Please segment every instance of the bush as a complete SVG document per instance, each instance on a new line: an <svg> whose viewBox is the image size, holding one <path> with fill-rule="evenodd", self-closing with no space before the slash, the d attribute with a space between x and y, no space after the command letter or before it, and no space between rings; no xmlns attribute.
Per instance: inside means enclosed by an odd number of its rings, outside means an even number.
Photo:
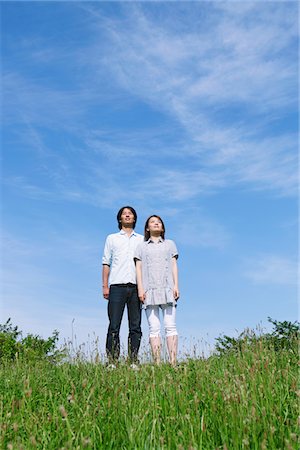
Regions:
<svg viewBox="0 0 300 450"><path fill-rule="evenodd" d="M298 345L300 330L300 324L296 321L293 323L289 321L284 321L282 322L274 320L269 317L268 321L273 324L274 330L266 335L266 338L271 345L273 346L276 351L283 349L294 351L292 352L298 351Z"/></svg>
<svg viewBox="0 0 300 450"><path fill-rule="evenodd" d="M16 355L20 349L20 342L18 342L19 336L20 338L21 333L18 329L18 327L13 327L11 323L11 319L8 319L4 325L0 325L0 360L5 359L14 359Z"/></svg>
<svg viewBox="0 0 300 450"><path fill-rule="evenodd" d="M3 326L0 323L0 360L8 360L13 361L17 358L23 358L31 360L40 359L46 359L54 362L61 358L64 354L64 351L56 349L59 333L56 329L49 338L44 339L37 335L28 334L22 339L22 332L18 330L18 326L13 326L10 317Z"/></svg>
<svg viewBox="0 0 300 450"><path fill-rule="evenodd" d="M230 352L239 352L250 346L252 346L260 340L263 340L269 348L273 348L275 351L286 350L292 351L294 353L298 353L298 344L300 329L300 325L298 321L293 322L287 321L282 322L274 320L268 317L268 321L273 324L274 328L271 333L261 333L259 334L252 330L246 329L236 338L225 335L216 338L216 348L217 354L221 355Z"/></svg>

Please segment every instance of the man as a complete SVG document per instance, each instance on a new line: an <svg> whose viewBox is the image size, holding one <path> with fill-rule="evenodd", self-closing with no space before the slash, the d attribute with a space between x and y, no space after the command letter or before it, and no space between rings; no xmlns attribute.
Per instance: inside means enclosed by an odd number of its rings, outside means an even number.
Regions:
<svg viewBox="0 0 300 450"><path fill-rule="evenodd" d="M136 277L136 272L134 262L134 254L137 247L143 240L143 236L134 231L137 219L136 211L131 206L124 206L118 212L117 217L119 232L107 236L104 248L102 277L103 283L103 297L108 300L108 312L109 324L106 342L106 351L110 363L110 367L114 368L120 354L120 340L119 335L121 323L126 304L127 306L129 328L128 345L128 353L132 368L136 368L138 353L142 336L141 327L141 307L137 292Z"/></svg>

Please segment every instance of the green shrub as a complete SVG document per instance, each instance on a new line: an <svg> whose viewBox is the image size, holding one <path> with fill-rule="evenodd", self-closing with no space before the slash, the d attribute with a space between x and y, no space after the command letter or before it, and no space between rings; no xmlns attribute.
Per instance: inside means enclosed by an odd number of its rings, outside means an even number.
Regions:
<svg viewBox="0 0 300 450"><path fill-rule="evenodd" d="M283 349L290 350L294 352L298 352L298 345L300 330L300 325L297 321L293 323L289 321L284 321L282 322L274 320L269 317L268 321L273 324L274 328L272 332L267 334L266 337L267 341L273 346L276 351Z"/></svg>
<svg viewBox="0 0 300 450"><path fill-rule="evenodd" d="M52 361L56 361L64 355L64 351L56 348L59 333L55 330L49 338L45 339L42 338L38 335L28 334L24 337L22 337L22 332L18 330L18 326L13 326L10 317L3 326L0 323L0 360L8 360L13 361L17 358L24 358L30 360L40 359L44 358Z"/></svg>
<svg viewBox="0 0 300 450"><path fill-rule="evenodd" d="M268 321L273 324L273 330L269 333L256 332L252 330L246 329L236 338L225 335L216 338L216 352L220 355L230 352L240 352L247 348L256 344L259 340L263 340L268 347L273 348L276 352L284 349L292 351L294 353L298 353L298 344L300 328L300 325L298 321L293 322L287 321L282 321L284 322L274 320L268 317Z"/></svg>
<svg viewBox="0 0 300 450"><path fill-rule="evenodd" d="M8 319L4 325L0 325L0 359L14 359L20 350L20 342L17 340L21 337L21 332L19 331L17 326L13 327L11 323L11 319Z"/></svg>

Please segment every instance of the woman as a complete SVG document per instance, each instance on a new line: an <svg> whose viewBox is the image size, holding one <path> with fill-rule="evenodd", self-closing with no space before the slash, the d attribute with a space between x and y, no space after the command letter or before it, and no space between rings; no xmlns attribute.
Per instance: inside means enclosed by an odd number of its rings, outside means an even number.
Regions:
<svg viewBox="0 0 300 450"><path fill-rule="evenodd" d="M171 240L165 240L165 227L162 219L156 215L152 215L147 220L145 224L144 235L144 242L137 247L135 257L137 277L138 293L139 298L145 309L149 327L150 343L155 363L159 364L161 359L161 329L159 312L162 312L168 351L171 365L176 365L178 341L178 336L175 319L176 317L176 305L179 298L178 277L178 272L177 263L178 253L175 243Z"/></svg>

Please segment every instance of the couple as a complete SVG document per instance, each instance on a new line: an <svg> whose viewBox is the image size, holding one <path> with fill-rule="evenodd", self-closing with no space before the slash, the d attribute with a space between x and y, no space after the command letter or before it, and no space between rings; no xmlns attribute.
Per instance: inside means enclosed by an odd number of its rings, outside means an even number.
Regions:
<svg viewBox="0 0 300 450"><path fill-rule="evenodd" d="M103 296L108 302L108 311L109 325L106 343L106 351L111 367L114 368L120 353L120 344L119 333L124 310L127 305L129 327L128 348L130 362L132 368L137 368L138 356L142 333L141 328L141 304L145 310L149 327L151 349L155 363L160 364L161 348L160 325L159 311L162 311L170 363L176 365L178 338L175 321L176 309L176 304L179 297L177 260L178 254L174 241L165 240L165 228L162 219L156 215L150 216L145 223L144 237L134 231L137 219L136 211L130 206L125 206L119 210L117 217L119 232L107 236L104 249L102 278L103 282Z"/></svg>

